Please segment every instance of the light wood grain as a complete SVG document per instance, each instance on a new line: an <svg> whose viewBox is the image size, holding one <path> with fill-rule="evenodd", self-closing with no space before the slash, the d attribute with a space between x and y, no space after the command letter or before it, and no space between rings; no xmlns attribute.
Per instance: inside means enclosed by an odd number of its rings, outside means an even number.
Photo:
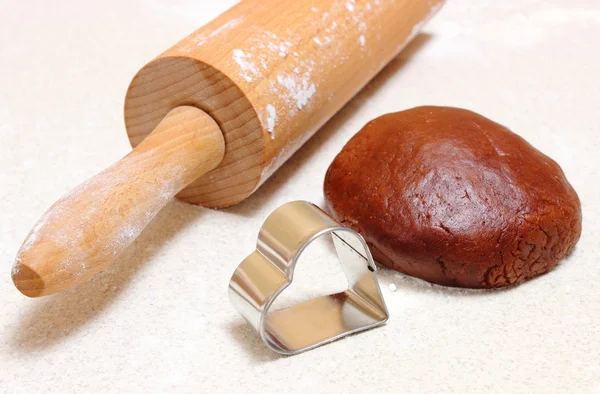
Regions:
<svg viewBox="0 0 600 394"><path fill-rule="evenodd" d="M190 35L145 66L132 81L127 94L125 109L126 126L132 146L139 144L171 108L183 104L194 105L210 114L222 128L226 143L225 157L219 166L184 189L177 197L189 202L217 208L233 205L247 197L257 188L403 48L442 4L442 0L311 0L295 1L265 0L245 0Z"/></svg>
<svg viewBox="0 0 600 394"><path fill-rule="evenodd" d="M18 254L11 276L16 286L23 294L32 297L46 295L67 289L89 278L108 264L130 244L163 206L182 188L219 164L224 155L224 141L220 128L205 112L193 107L181 106L170 111L151 134L129 154L117 163L76 188L47 211L26 239Z"/></svg>

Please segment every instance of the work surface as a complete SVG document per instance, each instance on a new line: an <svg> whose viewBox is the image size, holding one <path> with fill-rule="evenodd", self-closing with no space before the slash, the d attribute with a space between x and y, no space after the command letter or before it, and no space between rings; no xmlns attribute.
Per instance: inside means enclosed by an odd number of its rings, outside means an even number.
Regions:
<svg viewBox="0 0 600 394"><path fill-rule="evenodd" d="M173 200L108 272L69 292L41 299L26 299L11 285L10 268L19 246L37 219L59 196L130 151L122 118L123 96L131 78L144 63L234 3L234 1L151 1L57 2L1 0L0 7L0 258L3 273L0 277L0 392L114 392L456 392L599 393L600 389L600 270L598 263L600 231L600 130L599 52L600 4L596 1L487 1L451 0L400 55L248 200L230 209L213 211ZM327 166L349 138L374 116L425 104L457 106L473 110L507 126L559 162L583 201L583 234L573 254L549 274L504 291L472 291L434 286L382 268L378 272L391 318L386 325L297 356L279 357L265 348L258 337L229 304L226 288L235 266L253 250L258 229L270 211L286 201L304 199L323 206L322 183ZM313 291L330 288L333 261L313 261L298 273Z"/></svg>

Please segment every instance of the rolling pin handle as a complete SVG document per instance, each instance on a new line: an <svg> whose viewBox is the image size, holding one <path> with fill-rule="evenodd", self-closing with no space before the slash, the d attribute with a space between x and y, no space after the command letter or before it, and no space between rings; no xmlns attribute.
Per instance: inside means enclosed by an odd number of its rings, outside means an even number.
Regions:
<svg viewBox="0 0 600 394"><path fill-rule="evenodd" d="M117 163L80 185L53 205L40 219L19 250L12 272L12 278L16 287L26 296L37 297L66 290L88 279L108 264L136 239L143 229L167 203L177 193L196 179L215 168L222 160L225 152L225 142L220 128L212 118L200 109L189 106L179 106L169 112L148 137L141 142L136 148Z"/></svg>

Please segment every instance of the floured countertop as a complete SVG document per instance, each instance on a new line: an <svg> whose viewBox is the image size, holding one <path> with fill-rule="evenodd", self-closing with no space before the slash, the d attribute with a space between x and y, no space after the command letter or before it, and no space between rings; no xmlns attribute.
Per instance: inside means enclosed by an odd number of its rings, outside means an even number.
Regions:
<svg viewBox="0 0 600 394"><path fill-rule="evenodd" d="M10 272L14 257L30 229L49 206L70 189L129 152L122 114L123 97L130 80L144 63L236 2L177 0L81 2L69 0L49 4L40 0L19 3L0 0L0 258L4 274L0 276L0 393L131 392L256 392L557 393L600 393L600 268L598 262L600 231L600 98L598 38L600 34L600 3L592 0L490 1L451 0L400 55L248 200L230 209L216 211L172 201L109 270L90 283L63 294L40 299L26 299L11 285ZM552 272L520 286L500 291L476 291L438 287L382 268L378 272L391 319L383 326L294 357L280 357L269 351L228 302L227 285L235 266L254 249L257 231L269 212L286 201L304 199L323 205L322 184L327 167L346 141L372 117L420 105L447 105L468 108L511 128L560 164L582 200L583 234L573 254ZM315 254L298 269L298 292L287 294L287 300L329 290L340 282L338 267ZM245 53L236 53L236 58L243 66Z"/></svg>

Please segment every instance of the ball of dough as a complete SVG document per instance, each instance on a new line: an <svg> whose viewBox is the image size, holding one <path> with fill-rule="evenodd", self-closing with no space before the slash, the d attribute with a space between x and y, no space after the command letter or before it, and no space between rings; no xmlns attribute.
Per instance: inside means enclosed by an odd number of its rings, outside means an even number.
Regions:
<svg viewBox="0 0 600 394"><path fill-rule="evenodd" d="M494 288L510 285L547 272L572 250L581 233L581 206L577 195L557 163L537 150L522 138L501 125L473 112L456 108L427 106L385 115L370 122L349 141L330 166L325 177L324 190L329 210L338 221L362 234L370 246L374 259L392 269L442 285L477 288Z"/></svg>

